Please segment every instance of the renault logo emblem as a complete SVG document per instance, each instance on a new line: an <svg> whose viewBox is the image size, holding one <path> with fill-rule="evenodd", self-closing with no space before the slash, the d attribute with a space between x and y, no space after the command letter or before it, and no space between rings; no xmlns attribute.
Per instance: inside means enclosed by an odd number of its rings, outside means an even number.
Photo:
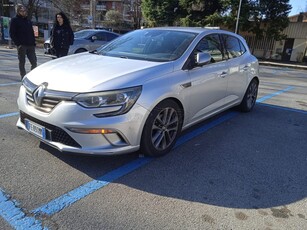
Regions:
<svg viewBox="0 0 307 230"><path fill-rule="evenodd" d="M41 106L42 104L43 98L45 95L45 91L48 85L48 83L44 82L35 89L32 95L33 95L34 102L37 106Z"/></svg>

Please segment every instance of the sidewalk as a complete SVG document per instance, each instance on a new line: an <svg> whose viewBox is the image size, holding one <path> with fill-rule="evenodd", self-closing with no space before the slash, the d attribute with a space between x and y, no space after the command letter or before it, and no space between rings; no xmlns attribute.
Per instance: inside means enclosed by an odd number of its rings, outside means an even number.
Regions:
<svg viewBox="0 0 307 230"><path fill-rule="evenodd" d="M14 45L10 48L8 44L0 44L0 52L3 51L9 51L16 52L17 54L16 46L14 46ZM44 55L44 49L41 47L36 46L36 49L35 50L37 55Z"/></svg>
<svg viewBox="0 0 307 230"><path fill-rule="evenodd" d="M282 67L291 68L307 70L307 63L299 63L293 62L289 63L291 62L274 61L265 61L259 60L259 64L262 65L271 66Z"/></svg>

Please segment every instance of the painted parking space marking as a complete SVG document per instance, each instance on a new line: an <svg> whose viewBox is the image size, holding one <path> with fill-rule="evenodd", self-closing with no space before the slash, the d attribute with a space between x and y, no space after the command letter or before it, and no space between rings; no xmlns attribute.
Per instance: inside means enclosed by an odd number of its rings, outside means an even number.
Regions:
<svg viewBox="0 0 307 230"><path fill-rule="evenodd" d="M74 203L79 200L87 196L117 179L137 169L150 162L153 158L145 157L143 158L139 158L120 167L106 174L95 180L93 180L65 194L36 209L30 212L33 213L37 216L38 215L52 215L58 212Z"/></svg>
<svg viewBox="0 0 307 230"><path fill-rule="evenodd" d="M3 86L18 85L16 84L20 85L22 83L20 82L16 82L12 83L8 83L0 84L0 87Z"/></svg>
<svg viewBox="0 0 307 230"><path fill-rule="evenodd" d="M179 138L176 143L175 148L176 148L180 145L190 140L216 126L228 120L229 120L239 114L239 112L228 112L228 113L217 119L216 119L209 123L196 129L195 129L191 132Z"/></svg>
<svg viewBox="0 0 307 230"><path fill-rule="evenodd" d="M4 114L0 114L0 119L3 118L14 116L20 115L19 114L19 112L14 112L12 113Z"/></svg>
<svg viewBox="0 0 307 230"><path fill-rule="evenodd" d="M87 196L110 183L111 182L141 167L152 160L152 158L144 157L133 161L117 169L106 174L99 178L81 186L61 196L38 208L31 211L33 213L37 215L53 215L58 212L74 203L79 200ZM194 130L191 132L186 134L179 138L174 147L175 148L200 135L204 133L210 129L226 121L231 119L240 113L238 112L228 112L228 113L199 128ZM265 100L278 95L281 94L281 91L276 92L276 93L268 95ZM286 89L282 90L282 92L286 92L290 90L288 86ZM135 167L135 164L139 164L139 166ZM130 169L132 167L135 169ZM129 165L132 164L132 166Z"/></svg>
<svg viewBox="0 0 307 230"><path fill-rule="evenodd" d="M107 185L111 182L139 168L153 160L155 158L146 157L142 157L144 158L139 158L127 164L104 175L97 179L87 183L61 196L38 208L31 211L33 213L37 216L38 215L47 215L51 216L74 203L79 200L87 196L101 188ZM239 113L237 112L230 112L222 117L207 124L179 138L174 148L176 148L181 145L185 143L195 137L224 122L232 118Z"/></svg>
<svg viewBox="0 0 307 230"><path fill-rule="evenodd" d="M11 200L10 199L0 187L0 216L10 224L13 228L18 229L40 230L42 229L46 230L47 228L42 226L42 222L38 220L33 217L27 217L25 213L21 210L15 202Z"/></svg>
<svg viewBox="0 0 307 230"><path fill-rule="evenodd" d="M70 206L74 203L100 189L104 187L115 180L120 178L136 170L150 162L155 158L143 157L132 161L98 178L76 188L31 211L30 213L37 217L46 216L44 215L51 216ZM48 229L42 225L40 218L28 217L26 215L15 201L10 200L9 196L0 188L0 216L16 229L33 229L35 230ZM229 112L219 118L188 133L179 138L174 148L176 148L197 136L222 123L234 117L240 113L238 112ZM257 100L257 104L291 90L295 88L291 86L279 91L263 97ZM13 113L0 115L1 118L18 115L20 113Z"/></svg>
<svg viewBox="0 0 307 230"><path fill-rule="evenodd" d="M269 99L271 99L271 98L286 92L291 90L295 88L296 87L290 86L284 89L271 94L265 96L259 99L258 98L256 102L258 102L259 103Z"/></svg>

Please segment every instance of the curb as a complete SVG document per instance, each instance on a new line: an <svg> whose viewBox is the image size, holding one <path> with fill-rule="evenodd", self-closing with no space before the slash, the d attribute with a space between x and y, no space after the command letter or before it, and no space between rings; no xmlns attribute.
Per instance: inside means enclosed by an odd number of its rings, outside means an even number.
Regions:
<svg viewBox="0 0 307 230"><path fill-rule="evenodd" d="M259 61L259 64L262 65L272 66L281 67L285 67L289 68L300 69L307 70L307 66L302 65L290 64L286 64L273 62L265 61Z"/></svg>

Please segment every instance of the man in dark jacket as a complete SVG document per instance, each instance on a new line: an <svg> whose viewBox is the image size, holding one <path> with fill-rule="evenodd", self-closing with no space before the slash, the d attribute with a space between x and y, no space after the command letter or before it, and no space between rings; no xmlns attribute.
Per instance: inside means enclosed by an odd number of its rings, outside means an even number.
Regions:
<svg viewBox="0 0 307 230"><path fill-rule="evenodd" d="M35 50L35 40L34 33L31 21L27 19L27 11L24 6L19 4L17 7L17 15L11 20L10 31L10 36L17 47L19 63L19 67L21 79L26 75L25 64L25 57L27 56L31 64L31 70L37 66L37 60Z"/></svg>

